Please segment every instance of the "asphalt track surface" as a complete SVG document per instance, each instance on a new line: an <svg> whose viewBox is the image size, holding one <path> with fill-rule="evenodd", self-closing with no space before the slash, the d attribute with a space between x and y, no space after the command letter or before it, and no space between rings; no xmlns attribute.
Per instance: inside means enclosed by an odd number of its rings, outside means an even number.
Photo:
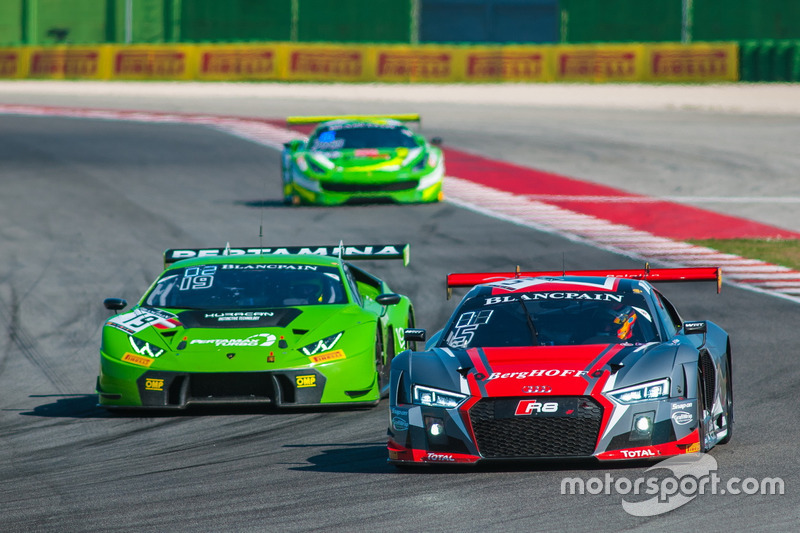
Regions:
<svg viewBox="0 0 800 533"><path fill-rule="evenodd" d="M732 443L712 450L721 479L779 477L785 481L785 495L702 495L668 513L646 518L627 515L621 501L643 499L619 494L561 495L562 478L643 477L651 464L537 463L405 472L386 464L385 437L388 414L385 400L376 409L280 412L246 409L191 410L177 415L112 415L95 407L94 382L97 370L100 327L108 314L101 301L110 295L136 300L161 269L161 251L175 246L258 245L260 225L269 244L322 244L340 241L411 242L411 264L405 268L390 261L364 264L414 300L420 325L435 330L456 304L444 298L444 275L451 271L502 269L518 264L543 268L633 268L640 264L583 244L476 214L447 203L425 206L363 206L339 209L282 207L279 200L279 153L206 127L44 117L1 116L0 133L0 531L456 531L793 530L800 519L796 452L800 429L794 408L799 377L795 327L798 304L727 286L719 296L708 283L662 287L687 319L710 319L732 334L737 425ZM713 191L733 175L742 184L734 190L772 197L771 185L757 169L768 169L790 197L797 157L782 135L799 130L798 117L653 110L471 107L421 104L427 133L443 136L448 144L497 158L606 183L623 176L652 175L651 185L636 182L642 193L661 194L675 169L702 163L704 179L671 185ZM285 99L272 102L258 113L277 118L288 114L399 111L386 104L325 103ZM242 103L209 101L194 111L229 113ZM542 125L531 137L562 153L565 162L518 132L533 123ZM795 230L791 219L774 212L759 216L762 221ZM144 102L134 99L114 105L133 110ZM79 98L41 103L79 104ZM178 99L159 106L187 106ZM703 158L708 151L732 156ZM675 139L660 148L658 139Z"/></svg>

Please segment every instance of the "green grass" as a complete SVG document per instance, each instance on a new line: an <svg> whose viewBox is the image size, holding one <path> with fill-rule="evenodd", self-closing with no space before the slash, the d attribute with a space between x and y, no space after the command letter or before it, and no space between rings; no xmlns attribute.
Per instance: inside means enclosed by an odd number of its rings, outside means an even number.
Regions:
<svg viewBox="0 0 800 533"><path fill-rule="evenodd" d="M800 240L796 239L708 239L706 240L689 240L690 243L714 249L724 253L734 254L745 258L756 259L791 268L795 270L800 270Z"/></svg>

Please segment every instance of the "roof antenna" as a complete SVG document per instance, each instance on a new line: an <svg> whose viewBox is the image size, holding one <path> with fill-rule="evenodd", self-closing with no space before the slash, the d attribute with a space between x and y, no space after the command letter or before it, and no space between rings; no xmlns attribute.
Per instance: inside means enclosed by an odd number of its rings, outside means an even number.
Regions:
<svg viewBox="0 0 800 533"><path fill-rule="evenodd" d="M562 251L562 276L566 277L565 260L565 252Z"/></svg>
<svg viewBox="0 0 800 533"><path fill-rule="evenodd" d="M343 240L340 240L338 251L338 258L340 262L343 262L344 247Z"/></svg>
<svg viewBox="0 0 800 533"><path fill-rule="evenodd" d="M230 248L230 243L228 242L227 241L226 246L222 254L224 256L229 256L230 254L231 249Z"/></svg>
<svg viewBox="0 0 800 533"><path fill-rule="evenodd" d="M518 265L517 264L515 274L515 278L519 278L520 276L520 266Z"/></svg>

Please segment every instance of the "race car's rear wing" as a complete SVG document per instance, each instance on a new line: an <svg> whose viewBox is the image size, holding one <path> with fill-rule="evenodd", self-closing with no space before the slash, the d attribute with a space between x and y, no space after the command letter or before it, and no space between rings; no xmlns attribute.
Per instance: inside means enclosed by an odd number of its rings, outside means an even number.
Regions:
<svg viewBox="0 0 800 533"><path fill-rule="evenodd" d="M287 117L286 121L288 125L302 125L315 124L335 120L361 120L384 119L390 119L405 122L420 122L421 118L419 114L391 114L389 115L343 115L321 116L297 116Z"/></svg>
<svg viewBox="0 0 800 533"><path fill-rule="evenodd" d="M260 247L233 248L229 246L222 248L169 249L164 252L164 262L165 266L184 259L225 256L296 255L314 255L336 257L343 259L381 260L386 259L403 260L404 265L408 265L410 254L410 244L378 244L315 246L293 246L264 248Z"/></svg>
<svg viewBox="0 0 800 533"><path fill-rule="evenodd" d="M721 292L722 276L721 269L716 267L657 268L653 270L647 263L644 269L590 270L564 271L520 271L519 268L514 272L474 273L452 273L447 275L446 285L448 299L450 298L453 287L470 287L475 285L508 279L527 277L554 277L569 276L592 277L611 277L646 280L650 282L715 281L717 285L717 293Z"/></svg>

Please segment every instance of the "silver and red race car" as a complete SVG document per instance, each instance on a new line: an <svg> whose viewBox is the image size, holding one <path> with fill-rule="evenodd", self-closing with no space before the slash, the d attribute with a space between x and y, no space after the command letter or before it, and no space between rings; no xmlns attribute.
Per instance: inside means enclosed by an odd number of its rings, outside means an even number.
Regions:
<svg viewBox="0 0 800 533"><path fill-rule="evenodd" d="M722 277L719 268L649 269L554 272L518 272L450 274L447 279L448 295L453 287L472 286L442 330L428 339L425 351L406 350L394 359L391 367L388 460L396 465L474 463L487 460L562 458L595 458L605 460L653 458L706 451L731 439L733 420L731 353L728 333L710 321L684 322L673 305L650 282L673 281L715 281L719 292ZM426 340L425 330L409 329L404 333L409 344Z"/></svg>

